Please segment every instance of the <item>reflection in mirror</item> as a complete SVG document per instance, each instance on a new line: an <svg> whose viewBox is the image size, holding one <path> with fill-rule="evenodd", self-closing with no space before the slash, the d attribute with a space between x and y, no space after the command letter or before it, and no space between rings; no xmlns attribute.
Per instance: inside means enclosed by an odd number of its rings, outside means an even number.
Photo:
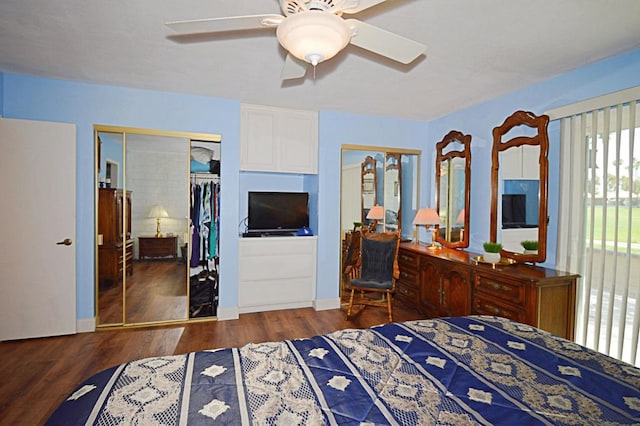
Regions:
<svg viewBox="0 0 640 426"><path fill-rule="evenodd" d="M401 180L401 153L386 153L385 173L384 198L384 219L385 231L389 232L396 231L401 228L401 193L400 188L402 187Z"/></svg>
<svg viewBox="0 0 640 426"><path fill-rule="evenodd" d="M121 185L124 161L124 134L115 132L96 132L96 152L100 153L97 163L98 168L97 221L97 291L96 316L98 324L107 325L118 325L124 323L124 276L125 272L122 267L123 244L126 240L125 250L127 254L132 254L132 243L128 222L123 222L124 206L123 199L125 194ZM126 272L131 276L133 271L133 264L129 261ZM123 230L126 225L128 235L124 235ZM126 193L128 199L132 194Z"/></svg>
<svg viewBox="0 0 640 426"><path fill-rule="evenodd" d="M188 209L186 168L189 160L188 139L127 133L126 138L126 188L132 193L131 224L134 251L135 273L126 280L126 323L141 323L187 319L187 306L186 265L179 261L178 248L183 242L183 237L188 228Z"/></svg>
<svg viewBox="0 0 640 426"><path fill-rule="evenodd" d="M96 270L96 323L98 327L183 321L188 319L187 285L188 281L187 258L189 231L188 219L190 208L189 185L189 145L192 136L207 137L219 141L219 136L103 126L94 126L96 143L96 196L97 261Z"/></svg>
<svg viewBox="0 0 640 426"><path fill-rule="evenodd" d="M369 226L371 221L367 216L372 208L376 205L377 198L376 195L376 174L377 176L376 167L376 160L371 156L367 156L361 164L361 198L362 202L361 207L361 223L365 226Z"/></svg>
<svg viewBox="0 0 640 426"><path fill-rule="evenodd" d="M438 213L442 222L436 235L436 239L442 246L452 248L463 248L469 245L470 192L471 136L452 130L441 141L436 144L436 181L437 197L436 204Z"/></svg>
<svg viewBox="0 0 640 426"><path fill-rule="evenodd" d="M502 242L503 247L502 255L519 261L544 262L546 258L548 173L548 138L547 129L549 117L545 115L537 116L530 112L517 111L504 121L504 124L493 129L492 174L491 225L490 236L492 241ZM533 252L524 252L521 242L527 240L538 241L538 250Z"/></svg>
<svg viewBox="0 0 640 426"><path fill-rule="evenodd" d="M359 246L357 227L363 224L368 227L366 216L370 206L380 205L384 211L377 227L377 231L398 229L401 233L401 239L411 240L412 226L403 228L402 224L411 224L419 205L419 164L421 151L411 150L350 145L343 145L342 151L341 196L341 228L342 254L341 277L343 278L357 260L354 254ZM367 171L366 176L374 175L363 180L365 167ZM344 280L341 280L341 290L344 290ZM367 204L363 203L366 190ZM345 292L341 291L343 298Z"/></svg>

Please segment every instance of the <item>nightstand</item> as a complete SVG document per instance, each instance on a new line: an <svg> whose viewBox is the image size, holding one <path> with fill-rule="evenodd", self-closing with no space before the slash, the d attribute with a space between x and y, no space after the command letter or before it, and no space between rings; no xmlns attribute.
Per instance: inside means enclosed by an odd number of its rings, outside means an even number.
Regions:
<svg viewBox="0 0 640 426"><path fill-rule="evenodd" d="M139 248L139 259L148 258L154 258L171 257L175 260L177 260L177 236L166 236L160 237L151 236L147 237L138 237Z"/></svg>

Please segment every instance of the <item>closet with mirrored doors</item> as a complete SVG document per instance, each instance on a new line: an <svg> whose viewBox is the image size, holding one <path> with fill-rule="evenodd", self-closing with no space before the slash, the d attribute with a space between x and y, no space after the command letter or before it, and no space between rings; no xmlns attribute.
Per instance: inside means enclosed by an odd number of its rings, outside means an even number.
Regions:
<svg viewBox="0 0 640 426"><path fill-rule="evenodd" d="M342 304L348 302L347 282L351 271L358 262L361 235L363 231L370 232L400 232L402 240L411 240L415 228L412 223L414 217L419 207L419 191L420 173L419 169L421 150L353 145L342 145L341 161L341 192L340 203L341 215L341 270L340 291Z"/></svg>
<svg viewBox="0 0 640 426"><path fill-rule="evenodd" d="M161 324L194 320L208 320L216 318L219 283L219 243L221 139L219 135L96 125L94 131L96 150L96 192L96 245L95 296L96 324L98 328Z"/></svg>

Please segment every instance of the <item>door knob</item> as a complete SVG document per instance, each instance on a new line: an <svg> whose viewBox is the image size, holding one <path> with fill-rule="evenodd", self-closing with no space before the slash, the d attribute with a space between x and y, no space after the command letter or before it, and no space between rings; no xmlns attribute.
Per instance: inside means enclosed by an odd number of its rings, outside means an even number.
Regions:
<svg viewBox="0 0 640 426"><path fill-rule="evenodd" d="M62 241L57 242L56 244L59 245L63 245L68 246L72 245L72 240L69 238L67 238Z"/></svg>

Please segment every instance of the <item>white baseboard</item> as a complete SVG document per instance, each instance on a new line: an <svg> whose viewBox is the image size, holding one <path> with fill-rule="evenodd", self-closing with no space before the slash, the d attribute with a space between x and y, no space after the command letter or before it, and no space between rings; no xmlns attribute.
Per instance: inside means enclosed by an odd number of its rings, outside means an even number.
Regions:
<svg viewBox="0 0 640 426"><path fill-rule="evenodd" d="M81 319L77 319L76 322L77 333L95 332L95 318L83 318Z"/></svg>
<svg viewBox="0 0 640 426"><path fill-rule="evenodd" d="M269 305L262 305L238 307L226 308L218 308L217 317L218 320L229 320L238 319L240 314L258 312L262 312L278 310L293 309L309 307L313 307L316 311L336 309L340 309L341 305L340 298L333 298L329 299L320 299L309 302L302 302L284 303Z"/></svg>
<svg viewBox="0 0 640 426"><path fill-rule="evenodd" d="M216 316L217 320L231 320L238 319L239 317L239 311L238 307L230 307L226 308L218 307Z"/></svg>
<svg viewBox="0 0 640 426"><path fill-rule="evenodd" d="M331 299L317 299L313 301L313 306L316 311L336 309L339 309L341 306L340 298L333 298Z"/></svg>
<svg viewBox="0 0 640 426"><path fill-rule="evenodd" d="M239 307L239 313L243 313L262 312L278 310L294 309L298 308L311 307L313 303L310 301L300 302L282 303L270 305L261 305L251 306Z"/></svg>

